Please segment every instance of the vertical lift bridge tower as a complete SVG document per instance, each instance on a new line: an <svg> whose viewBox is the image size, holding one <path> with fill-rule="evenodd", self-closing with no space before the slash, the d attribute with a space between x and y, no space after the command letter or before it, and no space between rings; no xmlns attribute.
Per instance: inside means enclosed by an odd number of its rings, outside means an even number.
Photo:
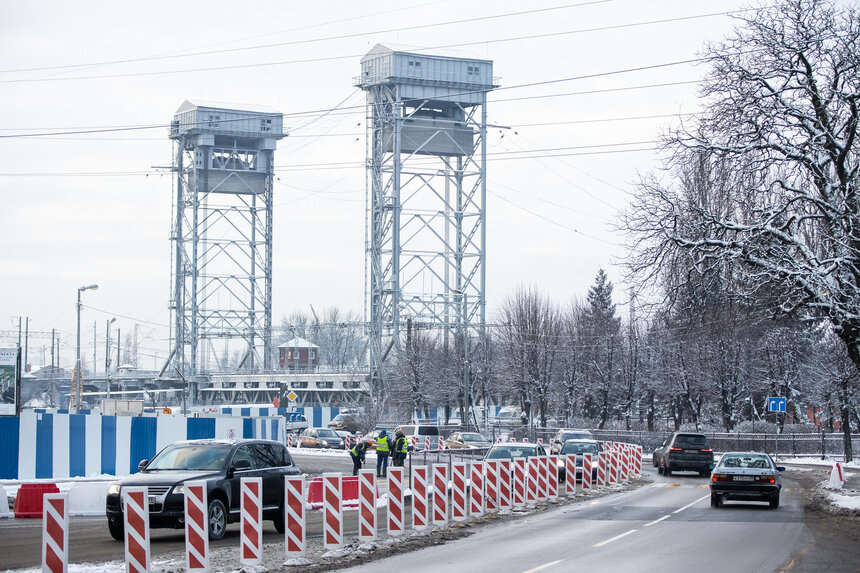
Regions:
<svg viewBox="0 0 860 573"><path fill-rule="evenodd" d="M471 330L483 330L485 323L485 301L486 95L493 88L492 61L399 52L378 44L361 61L361 76L354 82L367 93L368 158L367 253L366 302L369 306L370 368L374 382L385 376L385 362L391 347L400 342L401 317L412 318L425 327L438 327L465 343Z"/></svg>
<svg viewBox="0 0 860 573"><path fill-rule="evenodd" d="M164 370L172 366L191 378L213 370L224 370L226 365L215 359L229 348L241 352L240 368L246 372L272 368L272 267L273 159L277 140L283 138L283 116L275 110L245 106L185 101L177 111L171 124L170 137L176 144L173 169L176 174L173 221L172 288L170 307L172 311L172 350Z"/></svg>

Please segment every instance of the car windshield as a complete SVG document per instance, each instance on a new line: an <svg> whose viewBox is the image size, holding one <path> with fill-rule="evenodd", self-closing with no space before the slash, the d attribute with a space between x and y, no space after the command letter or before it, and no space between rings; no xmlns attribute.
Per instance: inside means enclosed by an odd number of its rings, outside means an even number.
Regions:
<svg viewBox="0 0 860 573"><path fill-rule="evenodd" d="M681 434L676 437L673 445L676 447L696 449L707 448L707 439L705 436L692 434Z"/></svg>
<svg viewBox="0 0 860 573"><path fill-rule="evenodd" d="M462 436L464 441L477 442L488 442L487 438L482 435L478 433L463 433Z"/></svg>
<svg viewBox="0 0 860 573"><path fill-rule="evenodd" d="M145 469L149 470L215 470L223 468L231 449L230 445L173 445L166 448L153 459Z"/></svg>
<svg viewBox="0 0 860 573"><path fill-rule="evenodd" d="M318 429L317 432L317 436L321 438L336 438L338 437L337 433L333 430L329 429Z"/></svg>
<svg viewBox="0 0 860 573"><path fill-rule="evenodd" d="M596 453L599 451L597 443L587 442L569 442L564 444L561 450L561 454L573 454Z"/></svg>
<svg viewBox="0 0 860 573"><path fill-rule="evenodd" d="M767 469L771 469L772 467L769 456L763 455L736 454L727 454L720 460L720 466L727 468L744 468Z"/></svg>
<svg viewBox="0 0 860 573"><path fill-rule="evenodd" d="M504 459L527 458L535 455L535 447L521 446L495 446L489 452L487 458L490 459Z"/></svg>
<svg viewBox="0 0 860 573"><path fill-rule="evenodd" d="M434 426L418 426L418 435L426 436L427 435L434 436L438 436L439 434L438 428Z"/></svg>

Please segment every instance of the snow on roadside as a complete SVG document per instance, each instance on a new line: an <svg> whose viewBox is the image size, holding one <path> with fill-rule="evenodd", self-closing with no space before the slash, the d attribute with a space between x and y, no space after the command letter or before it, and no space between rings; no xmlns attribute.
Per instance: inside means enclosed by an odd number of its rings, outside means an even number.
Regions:
<svg viewBox="0 0 860 573"><path fill-rule="evenodd" d="M838 507L854 510L860 510L860 495L845 495L833 492L828 492L828 498L832 504Z"/></svg>

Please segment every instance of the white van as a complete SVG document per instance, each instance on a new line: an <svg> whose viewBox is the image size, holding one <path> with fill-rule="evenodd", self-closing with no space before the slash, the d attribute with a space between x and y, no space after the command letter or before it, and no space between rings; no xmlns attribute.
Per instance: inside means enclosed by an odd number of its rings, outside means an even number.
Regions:
<svg viewBox="0 0 860 573"><path fill-rule="evenodd" d="M427 436L430 438L430 449L435 450L439 448L439 437L440 435L438 426L426 425L404 425L398 427L391 436L394 441L397 430L402 430L410 447L414 446L413 451L420 451L425 449ZM413 438L418 441L416 443Z"/></svg>

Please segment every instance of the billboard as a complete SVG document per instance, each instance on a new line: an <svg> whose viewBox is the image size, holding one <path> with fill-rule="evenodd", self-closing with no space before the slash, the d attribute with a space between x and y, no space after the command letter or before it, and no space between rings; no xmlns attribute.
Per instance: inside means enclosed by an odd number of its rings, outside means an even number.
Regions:
<svg viewBox="0 0 860 573"><path fill-rule="evenodd" d="M0 348L0 416L7 415L17 415L20 392L19 348Z"/></svg>

